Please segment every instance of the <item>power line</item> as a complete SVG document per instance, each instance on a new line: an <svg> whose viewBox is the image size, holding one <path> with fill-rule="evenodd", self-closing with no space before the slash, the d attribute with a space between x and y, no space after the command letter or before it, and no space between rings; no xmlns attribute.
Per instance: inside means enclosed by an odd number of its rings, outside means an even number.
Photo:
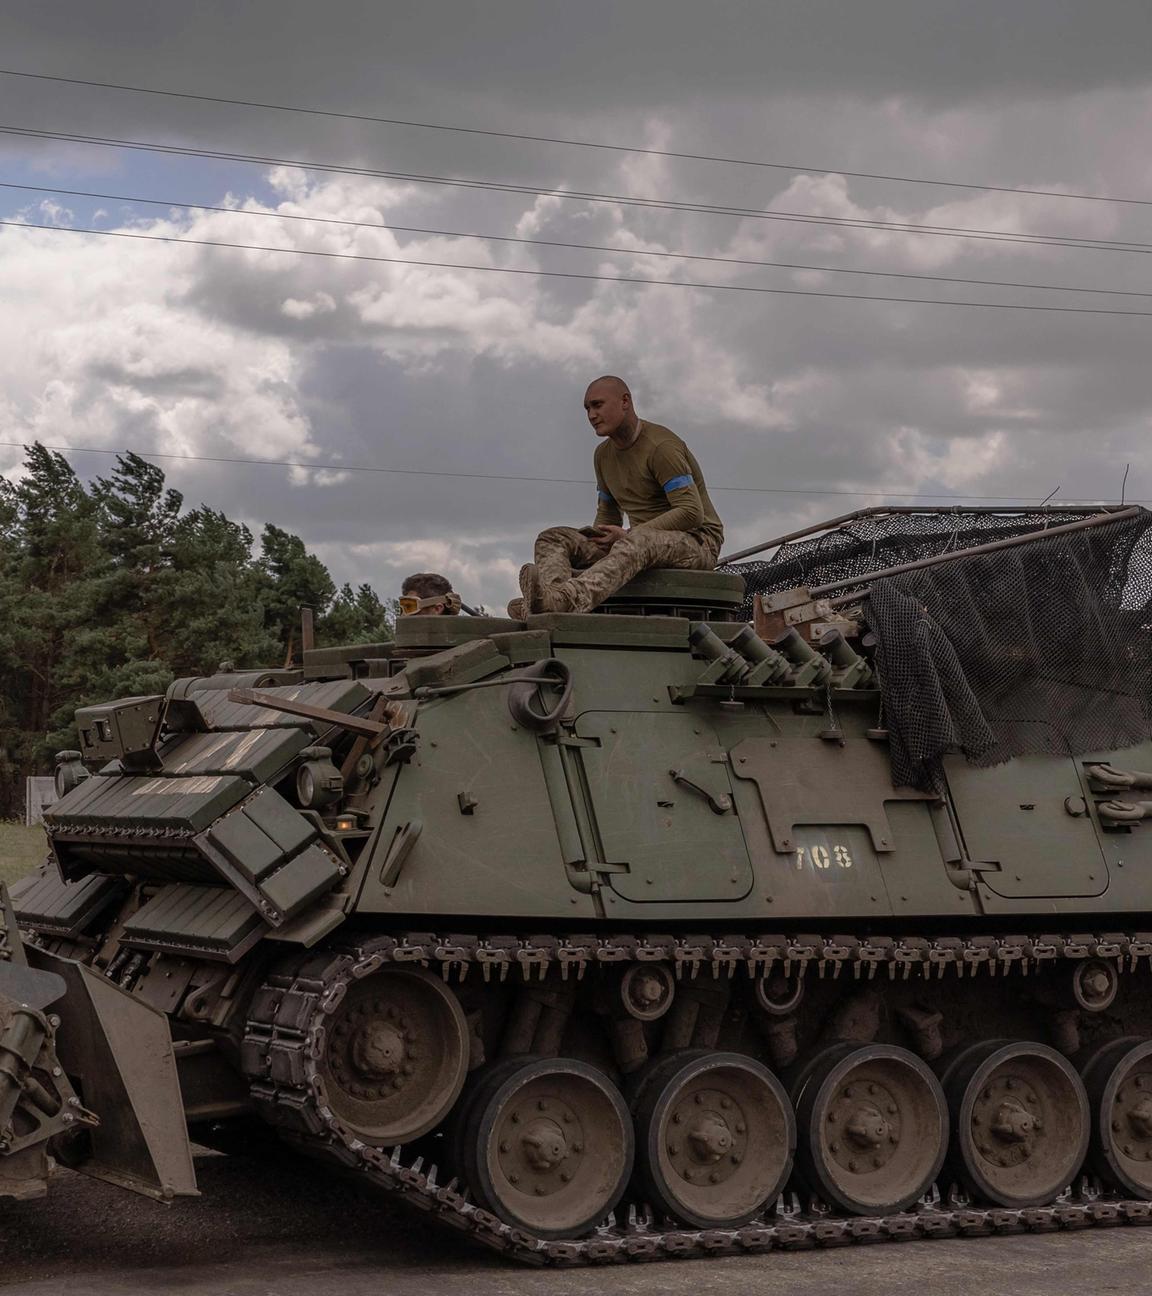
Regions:
<svg viewBox="0 0 1152 1296"><path fill-rule="evenodd" d="M822 225L845 229L860 229L1089 250L1136 252L1152 251L1151 243L958 226L943 226L869 218L837 217L812 213L750 208L629 195L621 195L541 187L508 182L438 176L212 149L13 126L0 126L0 134L177 156L185 156L266 166L285 166L303 170L502 193L549 197L557 199L736 218Z"/></svg>
<svg viewBox="0 0 1152 1296"><path fill-rule="evenodd" d="M371 465L328 462L275 460L146 451L67 445L52 445L36 442L42 449L58 453L85 453L122 456L130 453L141 458L256 466L296 468L347 473L380 473L394 475L436 477L550 484L594 486L594 480L463 471L408 469ZM764 487L712 485L707 490L716 491L769 494L929 499L947 499L1028 503L1041 497L1018 496L939 494L903 491L858 491L841 489ZM0 447L29 449L28 442L0 441ZM1152 503L1148 500L1129 500L1130 504Z"/></svg>
<svg viewBox="0 0 1152 1296"><path fill-rule="evenodd" d="M864 269L656 250L400 225L382 221L357 221L340 218L248 209L218 205L62 188L0 181L0 188L64 196L269 219L502 243L743 266L981 286L1016 288L1142 298L1152 297L1152 292L998 280Z"/></svg>
<svg viewBox="0 0 1152 1296"><path fill-rule="evenodd" d="M369 123L520 141L562 145L577 148L786 171L793 173L818 173L852 178L970 190L1062 198L1074 200L1144 206L1152 206L1152 200L1086 193L946 180L891 174L851 171L844 168L773 162L765 160L688 152L464 126L373 115L146 87L6 69L0 69L0 75L179 99Z"/></svg>
<svg viewBox="0 0 1152 1296"><path fill-rule="evenodd" d="M280 247L230 241L40 224L34 222L0 219L0 226L59 233L262 252L348 261L406 265L419 267L559 279L699 290L814 298L1002 310L1142 317L1152 317L1152 311L1124 310L1099 307L1083 307L902 297L761 286L652 279L641 276L622 276L516 267L504 267L337 251Z"/></svg>

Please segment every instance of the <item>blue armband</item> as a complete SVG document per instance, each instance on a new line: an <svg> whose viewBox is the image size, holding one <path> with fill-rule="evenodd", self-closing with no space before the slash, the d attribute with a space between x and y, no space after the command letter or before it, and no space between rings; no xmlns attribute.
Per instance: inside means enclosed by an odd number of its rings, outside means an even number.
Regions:
<svg viewBox="0 0 1152 1296"><path fill-rule="evenodd" d="M670 493L677 490L694 485L694 478L689 474L685 474L670 479L662 485L665 493Z"/></svg>

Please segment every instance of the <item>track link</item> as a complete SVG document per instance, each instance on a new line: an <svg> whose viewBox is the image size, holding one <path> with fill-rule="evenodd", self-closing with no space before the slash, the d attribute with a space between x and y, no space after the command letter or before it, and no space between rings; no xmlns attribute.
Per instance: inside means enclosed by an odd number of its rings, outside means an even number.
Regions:
<svg viewBox="0 0 1152 1296"><path fill-rule="evenodd" d="M670 962L679 977L731 976L744 964L751 974L816 969L818 975L850 978L1026 975L1035 967L1059 959L1103 958L1133 970L1141 957L1152 961L1152 933L953 937L945 939L832 936L599 936L485 937L408 932L305 953L274 971L254 996L241 1057L257 1110L289 1141L311 1155L361 1175L396 1199L428 1214L479 1243L519 1261L537 1265L571 1266L807 1249L870 1242L1052 1231L1152 1222L1152 1202L1109 1195L1086 1177L1050 1206L1021 1209L983 1207L946 1195L938 1185L913 1210L884 1217L838 1216L786 1194L754 1222L737 1229L692 1230L663 1226L647 1212L633 1207L618 1210L584 1240L550 1241L510 1226L468 1200L455 1181L439 1183L437 1168L396 1148L389 1152L363 1143L337 1119L328 1104L318 1064L324 1050L327 1022L352 983L387 964L417 963L440 968L446 979L462 979L474 970L484 977L540 979L552 968L579 979L592 965L651 959Z"/></svg>

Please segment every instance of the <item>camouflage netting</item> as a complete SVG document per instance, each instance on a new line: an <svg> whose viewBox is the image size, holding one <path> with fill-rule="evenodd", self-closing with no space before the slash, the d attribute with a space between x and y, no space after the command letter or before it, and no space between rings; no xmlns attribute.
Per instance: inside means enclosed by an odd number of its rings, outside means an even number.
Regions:
<svg viewBox="0 0 1152 1296"><path fill-rule="evenodd" d="M891 732L893 779L897 785L939 787L941 756L957 750L982 767L1027 754L1081 754L1125 748L1152 737L1152 513L875 582L863 613L878 640L876 662L881 674L886 723ZM817 585L1022 532L1078 520L1077 514L914 514L862 519L817 539L786 547L770 562L747 564L750 592L769 592L802 584Z"/></svg>
<svg viewBox="0 0 1152 1296"><path fill-rule="evenodd" d="M751 620L753 595L768 594L804 585L817 586L951 551L1080 520L1086 513L1051 510L1020 512L948 509L886 513L852 520L814 537L808 537L780 547L770 558L730 564L720 569L741 575L746 581L745 601L740 610L741 619Z"/></svg>

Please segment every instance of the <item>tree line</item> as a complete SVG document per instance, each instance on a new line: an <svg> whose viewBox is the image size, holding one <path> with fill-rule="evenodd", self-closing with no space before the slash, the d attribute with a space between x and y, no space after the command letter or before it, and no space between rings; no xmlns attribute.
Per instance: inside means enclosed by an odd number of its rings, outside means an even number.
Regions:
<svg viewBox="0 0 1152 1296"><path fill-rule="evenodd" d="M298 650L300 607L314 609L317 645L391 639L391 611L368 585L336 587L325 565L293 534L269 523L262 528L258 547L249 528L204 505L186 510L181 493L166 486L163 470L133 453L122 454L110 474L85 484L62 456L37 444L27 448L24 475L14 483L0 477L0 818L22 816L26 775L49 772L54 751L77 746L72 714L78 706L123 696L159 693L176 677L209 673L226 659L238 667L281 665Z"/></svg>

